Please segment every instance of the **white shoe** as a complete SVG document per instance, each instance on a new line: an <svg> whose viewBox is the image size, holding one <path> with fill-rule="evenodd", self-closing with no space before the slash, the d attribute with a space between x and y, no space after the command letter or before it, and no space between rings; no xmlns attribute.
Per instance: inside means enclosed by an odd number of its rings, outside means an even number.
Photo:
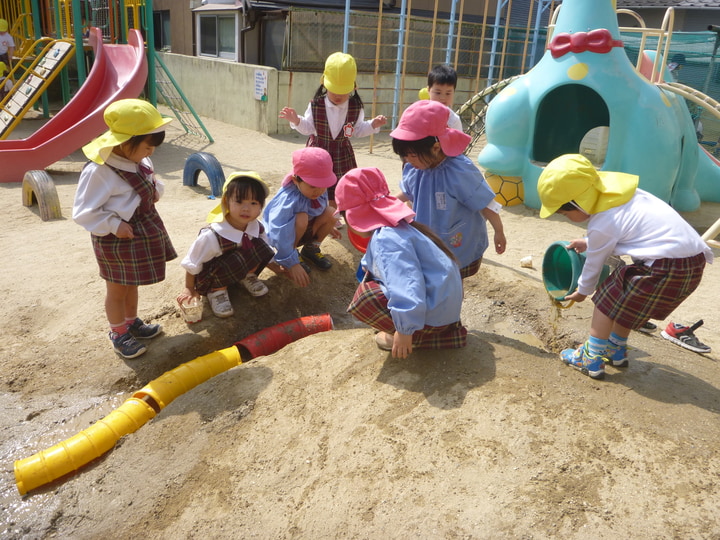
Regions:
<svg viewBox="0 0 720 540"><path fill-rule="evenodd" d="M258 279L257 275L253 273L248 273L244 279L240 282L252 296L257 297L263 296L269 292L268 288L262 281Z"/></svg>
<svg viewBox="0 0 720 540"><path fill-rule="evenodd" d="M234 313L228 294L227 289L220 289L220 290L209 292L207 296L209 302L212 310L215 315L220 318L226 318L232 316Z"/></svg>

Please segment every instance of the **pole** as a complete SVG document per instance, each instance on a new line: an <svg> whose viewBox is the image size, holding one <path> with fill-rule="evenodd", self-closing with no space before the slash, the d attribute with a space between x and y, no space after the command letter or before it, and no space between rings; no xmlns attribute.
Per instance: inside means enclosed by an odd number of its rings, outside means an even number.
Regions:
<svg viewBox="0 0 720 540"><path fill-rule="evenodd" d="M347 54L348 50L349 30L350 20L350 16L351 0L346 0L345 3L344 24L343 43L343 47L342 52Z"/></svg>
<svg viewBox="0 0 720 540"><path fill-rule="evenodd" d="M455 26L457 0L452 0L451 10L447 40L446 50L446 54L445 63L450 64L451 55L452 49L452 44Z"/></svg>
<svg viewBox="0 0 720 540"><path fill-rule="evenodd" d="M399 28L397 46L396 66L395 73L395 86L393 104L392 122L391 126L393 130L396 126L396 122L398 118L398 105L400 101L401 71L404 48L405 25L407 2L407 0L402 0L401 4L399 24Z"/></svg>

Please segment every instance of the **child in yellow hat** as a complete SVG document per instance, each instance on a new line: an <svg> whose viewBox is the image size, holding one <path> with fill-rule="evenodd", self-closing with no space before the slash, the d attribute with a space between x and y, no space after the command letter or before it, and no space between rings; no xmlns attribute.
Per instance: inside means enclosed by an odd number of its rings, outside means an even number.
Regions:
<svg viewBox="0 0 720 540"><path fill-rule="evenodd" d="M268 293L268 288L257 276L272 261L274 252L269 245L263 224L258 220L270 190L256 171L234 172L225 181L221 202L207 217L208 226L201 229L181 264L186 271L185 287L177 299L179 303L206 295L213 312L217 317L231 317L234 313L228 294L228 286L239 283L255 298ZM275 265L276 272L280 265Z"/></svg>
<svg viewBox="0 0 720 540"><path fill-rule="evenodd" d="M9 93L13 86L12 80L4 75L9 70L4 62L0 61L0 102Z"/></svg>
<svg viewBox="0 0 720 540"><path fill-rule="evenodd" d="M15 47L15 43L12 35L8 32L9 26L7 20L3 19L0 19L0 62L4 62L6 65L8 70L12 68L12 63Z"/></svg>
<svg viewBox="0 0 720 540"><path fill-rule="evenodd" d="M177 256L155 204L164 193L164 185L155 175L150 157L165 138L165 126L171 119L162 117L155 107L145 101L137 99L126 99L113 102L104 112L104 118L109 130L82 148L89 161L80 174L72 212L74 221L90 232L94 251L101 276L106 282L105 308L110 328L109 337L117 354L128 359L145 354L147 347L136 340L156 337L162 330L160 324L146 324L137 316L138 304L138 286L160 282L165 279L166 262Z"/></svg>
<svg viewBox="0 0 720 540"><path fill-rule="evenodd" d="M671 207L653 195L637 187L639 178L635 175L596 170L587 158L577 153L558 157L547 165L538 180L538 191L541 204L540 217L545 218L557 212L575 223L587 222L587 238L571 240L567 248L587 253L577 290L564 298L580 303L595 290L605 260L612 255L631 257L633 263L618 268L600 284L592 299L595 304L588 341L576 349L567 349L560 352L563 362L596 379L604 378L606 364L618 367L627 367L627 341L631 330L641 328L650 318L662 320L669 316L699 285L706 263L713 263L713 253L693 228Z"/></svg>
<svg viewBox="0 0 720 540"><path fill-rule="evenodd" d="M350 139L378 133L387 120L385 116L379 115L369 121L365 120L362 100L356 90L357 67L354 58L348 54L337 52L327 58L321 84L317 90L306 111L304 116L300 117L292 107L284 107L280 112L279 117L289 120L291 128L308 137L307 146L315 146L328 150L333 160L333 169L337 179L357 166L353 148ZM335 185L328 188L329 205L334 206Z"/></svg>

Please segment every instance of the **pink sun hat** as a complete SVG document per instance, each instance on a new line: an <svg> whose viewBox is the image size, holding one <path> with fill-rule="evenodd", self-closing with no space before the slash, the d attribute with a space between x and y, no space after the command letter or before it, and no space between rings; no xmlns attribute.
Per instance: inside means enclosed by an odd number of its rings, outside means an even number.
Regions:
<svg viewBox="0 0 720 540"><path fill-rule="evenodd" d="M361 232L369 232L384 226L395 226L401 221L411 222L416 214L406 204L390 194L386 179L381 171L376 168L354 168L347 173L339 180L335 193L335 199L338 211L344 211L346 220L350 227Z"/></svg>
<svg viewBox="0 0 720 540"><path fill-rule="evenodd" d="M337 177L333 170L333 161L331 156L327 150L317 147L304 147L293 152L292 156L293 170L283 180L282 185L285 186L291 183L293 176L297 176L305 182L314 187L328 188L334 185L337 181Z"/></svg>
<svg viewBox="0 0 720 540"><path fill-rule="evenodd" d="M403 112L398 125L389 135L393 138L406 141L416 141L431 136L437 137L444 155L454 157L460 155L467 147L471 140L470 136L461 131L450 128L447 125L451 109L441 103L429 100L421 100L413 103Z"/></svg>

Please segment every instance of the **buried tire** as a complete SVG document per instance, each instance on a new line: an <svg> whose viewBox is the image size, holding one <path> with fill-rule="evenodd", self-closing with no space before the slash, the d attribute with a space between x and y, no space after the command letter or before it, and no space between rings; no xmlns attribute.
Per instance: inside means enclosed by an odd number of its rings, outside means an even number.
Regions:
<svg viewBox="0 0 720 540"><path fill-rule="evenodd" d="M225 181L225 176L222 167L216 158L211 154L204 152L198 152L190 155L185 162L183 173L183 185L188 186L197 186L200 172L205 173L209 180L211 189L211 198L222 196L222 188Z"/></svg>

